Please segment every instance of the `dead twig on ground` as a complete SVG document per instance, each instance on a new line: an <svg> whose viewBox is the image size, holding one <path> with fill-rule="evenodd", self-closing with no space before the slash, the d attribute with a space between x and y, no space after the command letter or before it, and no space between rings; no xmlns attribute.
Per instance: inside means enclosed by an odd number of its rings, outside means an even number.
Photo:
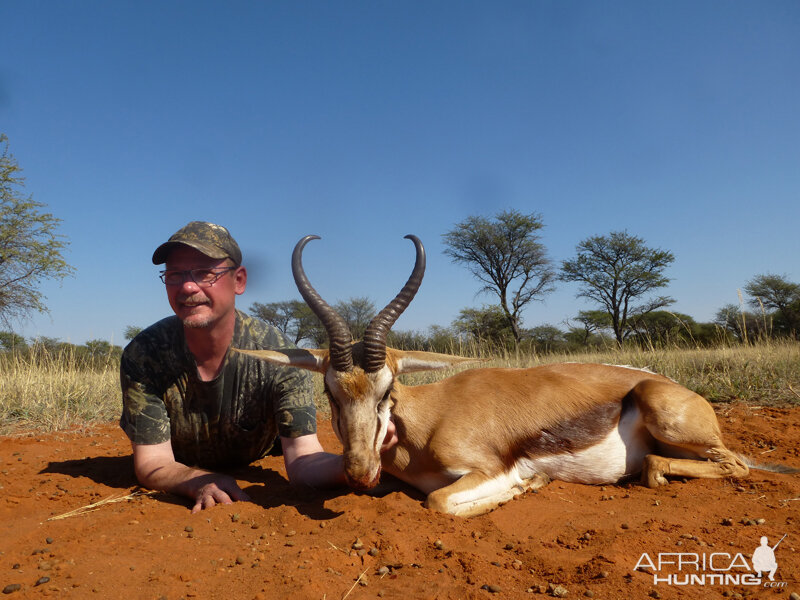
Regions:
<svg viewBox="0 0 800 600"><path fill-rule="evenodd" d="M342 598L342 600L345 600L350 594L356 586L361 580L361 579L367 571L370 568L367 568L358 576L354 583L348 591Z"/></svg>
<svg viewBox="0 0 800 600"><path fill-rule="evenodd" d="M326 540L329 545L334 549L338 551L340 551L347 555L350 553L348 551L338 547L331 542Z"/></svg>
<svg viewBox="0 0 800 600"><path fill-rule="evenodd" d="M129 494L120 496L112 496L94 503L71 510L66 513L48 518L47 521L58 520L81 515L98 510L102 505L128 501L140 496L151 496L157 493L153 491L148 492L136 491Z"/></svg>

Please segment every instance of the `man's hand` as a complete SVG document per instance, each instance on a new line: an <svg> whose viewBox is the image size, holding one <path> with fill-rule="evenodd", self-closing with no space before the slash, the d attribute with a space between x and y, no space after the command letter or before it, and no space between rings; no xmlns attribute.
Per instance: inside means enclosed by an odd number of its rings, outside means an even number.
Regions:
<svg viewBox="0 0 800 600"><path fill-rule="evenodd" d="M386 434L381 447L381 454L389 450L397 444L399 440L397 434L395 425L391 417L388 423Z"/></svg>
<svg viewBox="0 0 800 600"><path fill-rule="evenodd" d="M191 512L196 513L205 508L209 508L217 504L230 504L234 501L250 501L250 499L232 477L189 467L176 461L172 450L171 443L168 441L163 443L150 445L132 444L134 459L134 468L137 479L142 486L152 489L182 495L195 501Z"/></svg>
<svg viewBox="0 0 800 600"><path fill-rule="evenodd" d="M196 502L192 509L192 513L197 513L203 509L210 508L217 504L231 504L235 501L251 501L250 497L241 489L233 478L228 476L209 473L210 474L196 476L192 482L186 482L198 487L195 496Z"/></svg>

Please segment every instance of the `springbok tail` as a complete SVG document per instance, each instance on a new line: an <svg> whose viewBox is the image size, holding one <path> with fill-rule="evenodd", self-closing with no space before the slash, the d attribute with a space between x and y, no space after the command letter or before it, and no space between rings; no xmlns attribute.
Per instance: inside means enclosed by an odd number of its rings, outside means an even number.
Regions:
<svg viewBox="0 0 800 600"><path fill-rule="evenodd" d="M786 465L773 463L760 463L748 456L737 453L737 457L746 465L751 469L759 470L783 474L789 474L800 473L800 469Z"/></svg>

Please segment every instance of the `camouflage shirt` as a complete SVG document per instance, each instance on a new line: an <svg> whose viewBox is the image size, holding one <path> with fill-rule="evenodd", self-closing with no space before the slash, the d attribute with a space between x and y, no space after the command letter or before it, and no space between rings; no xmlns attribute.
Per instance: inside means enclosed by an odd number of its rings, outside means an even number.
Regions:
<svg viewBox="0 0 800 600"><path fill-rule="evenodd" d="M123 407L120 425L132 442L139 444L156 444L171 440L176 460L185 464L211 468L247 464L262 457L270 450L278 435L292 438L317 432L310 374L302 370L277 366L252 357L229 351L219 375L212 381L200 381L194 359L186 344L181 322L173 316L159 321L136 336L125 349L121 359L121 382ZM237 310L232 346L244 349L272 349L292 346L276 328Z"/></svg>

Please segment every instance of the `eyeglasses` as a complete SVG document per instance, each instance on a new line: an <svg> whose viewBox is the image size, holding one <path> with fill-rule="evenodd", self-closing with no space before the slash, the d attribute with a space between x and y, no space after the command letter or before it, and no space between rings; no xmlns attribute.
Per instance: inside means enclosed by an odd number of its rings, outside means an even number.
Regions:
<svg viewBox="0 0 800 600"><path fill-rule="evenodd" d="M210 287L221 277L227 272L238 269L234 266L232 267L225 267L203 268L187 270L165 270L161 271L159 276L163 283L168 286L175 286L182 285L188 278L200 287Z"/></svg>

